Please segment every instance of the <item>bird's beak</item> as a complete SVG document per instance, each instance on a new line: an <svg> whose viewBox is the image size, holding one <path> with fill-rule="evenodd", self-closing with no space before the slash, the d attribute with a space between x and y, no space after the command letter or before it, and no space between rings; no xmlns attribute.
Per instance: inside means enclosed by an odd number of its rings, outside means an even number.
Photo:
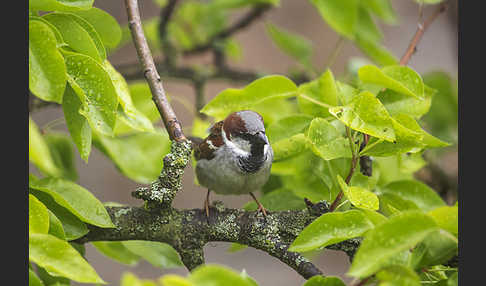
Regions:
<svg viewBox="0 0 486 286"><path fill-rule="evenodd" d="M269 144L267 136L264 134L266 133L261 131L259 132L255 135L258 140L259 141L264 144Z"/></svg>

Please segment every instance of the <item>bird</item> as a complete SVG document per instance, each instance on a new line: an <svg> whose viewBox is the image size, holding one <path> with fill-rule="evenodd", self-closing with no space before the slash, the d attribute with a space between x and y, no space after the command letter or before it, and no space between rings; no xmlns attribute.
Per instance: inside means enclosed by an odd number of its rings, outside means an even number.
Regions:
<svg viewBox="0 0 486 286"><path fill-rule="evenodd" d="M269 180L273 158L273 151L265 132L263 117L256 112L249 110L243 110L230 113L225 119L213 124L209 129L209 135L204 139L191 137L196 161L195 171L197 179L200 185L208 189L204 206L207 215L209 219L209 200L210 192L226 195L232 194L237 195L250 194L257 204L259 212L260 210L266 218L267 214L263 205L258 201L253 192L260 189Z"/></svg>

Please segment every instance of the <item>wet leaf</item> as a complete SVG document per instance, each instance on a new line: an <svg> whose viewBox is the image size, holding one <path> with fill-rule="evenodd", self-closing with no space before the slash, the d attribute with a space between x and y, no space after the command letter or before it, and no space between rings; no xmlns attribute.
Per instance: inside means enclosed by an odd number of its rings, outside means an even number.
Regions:
<svg viewBox="0 0 486 286"><path fill-rule="evenodd" d="M280 140L275 143L272 143L272 147L274 154L274 160L275 162L294 156L303 152L306 148L308 140L306 136L302 132L292 136L288 138Z"/></svg>
<svg viewBox="0 0 486 286"><path fill-rule="evenodd" d="M229 88L224 90L204 106L201 112L213 117L217 120L222 120L229 114L232 112L241 110L250 109L254 106L258 106L263 100L275 97L280 97L287 98L295 95L297 88L293 82L284 76L276 75L266 76L254 81L242 89Z"/></svg>
<svg viewBox="0 0 486 286"><path fill-rule="evenodd" d="M395 134L391 118L385 108L377 98L371 93L366 91L361 93L350 102L343 106L330 107L329 112L339 120L352 129L356 130L387 141L395 141Z"/></svg>
<svg viewBox="0 0 486 286"><path fill-rule="evenodd" d="M205 264L194 269L188 279L188 280L196 285L201 286L222 286L226 285L241 286L254 286L251 280L242 276L231 269L227 267L218 265L209 264Z"/></svg>
<svg viewBox="0 0 486 286"><path fill-rule="evenodd" d="M376 274L376 278L381 282L379 285L388 286L394 285L399 286L419 286L421 285L419 276L410 268L403 265L391 265L381 270Z"/></svg>
<svg viewBox="0 0 486 286"><path fill-rule="evenodd" d="M384 194L393 194L398 196L405 200L411 201L418 207L423 210L427 212L440 207L445 206L445 203L434 190L429 187L423 183L416 180L400 180L389 183L382 188L380 188L380 192Z"/></svg>
<svg viewBox="0 0 486 286"><path fill-rule="evenodd" d="M309 128L306 135L311 144L311 148L314 153L322 158L326 160L330 160L343 157L351 158L351 151L349 145L349 140L343 136L336 128L325 119L321 118L314 118L310 124Z"/></svg>
<svg viewBox="0 0 486 286"><path fill-rule="evenodd" d="M67 79L66 72L66 67L62 55L57 48L57 42L54 31L46 24L41 21L29 20L29 90L36 96L46 101L61 103Z"/></svg>
<svg viewBox="0 0 486 286"><path fill-rule="evenodd" d="M169 244L153 241L132 240L128 241L123 241L122 243L124 247L134 254L146 260L154 266L165 269L166 268L172 268L179 267L183 265L179 257L179 255Z"/></svg>
<svg viewBox="0 0 486 286"><path fill-rule="evenodd" d="M44 268L48 271L73 280L78 282L107 284L98 275L88 262L67 242L49 234L29 234L29 260Z"/></svg>
<svg viewBox="0 0 486 286"><path fill-rule="evenodd" d="M106 58L106 52L102 42L98 34L91 24L82 18L72 13L67 13L56 12L50 13L41 16L55 26L61 34L65 43L76 52L89 56L100 63Z"/></svg>
<svg viewBox="0 0 486 286"><path fill-rule="evenodd" d="M69 76L68 80L75 93L77 94L82 103L82 107L79 112L86 117L92 129L98 132L109 136L113 135L113 130L116 119L118 103L118 99L115 87L113 85L110 77L103 67L91 58L87 56L79 54L70 54L65 57L67 69Z"/></svg>
<svg viewBox="0 0 486 286"><path fill-rule="evenodd" d="M46 134L44 138L48 146L53 159L56 165L60 169L62 173L62 177L73 181L77 180L78 176L74 163L74 157L72 143L69 136L59 132L55 132Z"/></svg>
<svg viewBox="0 0 486 286"><path fill-rule="evenodd" d="M33 163L39 168L40 172L46 175L55 176L61 176L62 172L55 163L48 146L45 140L34 121L29 117L29 160Z"/></svg>
<svg viewBox="0 0 486 286"><path fill-rule="evenodd" d="M48 234L55 236L63 240L66 240L66 237L62 223L55 215L51 210L48 210L49 214L49 229Z"/></svg>
<svg viewBox="0 0 486 286"><path fill-rule="evenodd" d="M62 105L65 121L71 137L75 144L81 157L87 164L89 155L91 150L92 138L92 131L88 121L86 117L79 112L82 106L82 104L78 96L71 87L69 83L66 88L65 93L63 99L63 105Z"/></svg>
<svg viewBox="0 0 486 286"><path fill-rule="evenodd" d="M29 233L40 233L47 234L49 227L49 216L48 209L33 195L29 194Z"/></svg>
<svg viewBox="0 0 486 286"><path fill-rule="evenodd" d="M451 233L457 237L458 233L458 206L444 206L433 209L427 213L435 220L439 227L446 230Z"/></svg>
<svg viewBox="0 0 486 286"><path fill-rule="evenodd" d="M320 248L359 236L369 229L373 228L373 224L358 210L350 210L343 212L336 212L326 213L322 215L306 227L301 232L294 241L289 248L289 251L296 252L303 252L315 249Z"/></svg>
<svg viewBox="0 0 486 286"><path fill-rule="evenodd" d="M80 10L71 12L82 18L92 25L98 34L104 46L108 48L115 48L120 41L122 36L122 32L120 27L116 19L108 13L100 9L95 7L90 8L85 10Z"/></svg>
<svg viewBox="0 0 486 286"><path fill-rule="evenodd" d="M266 128L266 134L268 138L271 143L277 142L281 140L303 132L310 123L314 117L308 115L302 114L295 114L288 116L284 117L274 122L267 127Z"/></svg>
<svg viewBox="0 0 486 286"><path fill-rule="evenodd" d="M385 222L366 233L361 245L355 255L352 263L347 275L363 278L371 275L377 271L388 262L389 259L397 254L414 246L425 238L428 234L437 229L437 225L432 218L418 211L409 211L394 215Z"/></svg>
<svg viewBox="0 0 486 286"><path fill-rule="evenodd" d="M375 194L368 190L364 188L356 186L348 186L341 176L337 174L337 180L343 192L346 197L355 207L363 209L374 210L379 210L379 202L378 198Z"/></svg>
<svg viewBox="0 0 486 286"><path fill-rule="evenodd" d="M122 242L118 241L97 241L91 243L99 252L108 257L120 263L133 266L136 265L141 258L126 248Z"/></svg>
<svg viewBox="0 0 486 286"><path fill-rule="evenodd" d="M393 90L402 94L422 99L424 95L424 86L423 81L419 74L409 67L406 66L396 65L387 66L381 69L372 65L367 65L360 68L358 72L359 79L364 83L369 83L379 85L379 86Z"/></svg>
<svg viewBox="0 0 486 286"><path fill-rule="evenodd" d="M109 215L101 202L93 195L89 191L73 182L59 178L45 178L34 181L29 181L29 187L49 194L54 200L58 204L66 208L81 220L88 223L101 227L114 227Z"/></svg>

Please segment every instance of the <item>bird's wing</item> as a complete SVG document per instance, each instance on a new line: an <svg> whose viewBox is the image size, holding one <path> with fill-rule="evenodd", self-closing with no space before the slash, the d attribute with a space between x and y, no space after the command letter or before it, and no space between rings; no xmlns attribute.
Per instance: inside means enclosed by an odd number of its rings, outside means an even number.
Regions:
<svg viewBox="0 0 486 286"><path fill-rule="evenodd" d="M205 159L211 159L214 157L214 153L219 147L223 145L222 131L223 121L220 121L216 123L209 129L210 133L205 139L198 142L193 145L195 158L196 160Z"/></svg>

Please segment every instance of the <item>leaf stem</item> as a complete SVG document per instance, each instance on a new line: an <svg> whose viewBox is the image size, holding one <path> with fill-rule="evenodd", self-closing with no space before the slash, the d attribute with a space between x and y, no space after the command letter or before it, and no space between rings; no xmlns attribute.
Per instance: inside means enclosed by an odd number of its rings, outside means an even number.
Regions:
<svg viewBox="0 0 486 286"><path fill-rule="evenodd" d="M342 47L344 43L344 38L341 36L340 35L331 53L328 57L326 61L326 65L324 71L331 68L337 58Z"/></svg>
<svg viewBox="0 0 486 286"><path fill-rule="evenodd" d="M326 108L330 108L334 106L329 105L314 99L305 95L301 93L298 93L297 96L299 96L313 103L321 106Z"/></svg>

